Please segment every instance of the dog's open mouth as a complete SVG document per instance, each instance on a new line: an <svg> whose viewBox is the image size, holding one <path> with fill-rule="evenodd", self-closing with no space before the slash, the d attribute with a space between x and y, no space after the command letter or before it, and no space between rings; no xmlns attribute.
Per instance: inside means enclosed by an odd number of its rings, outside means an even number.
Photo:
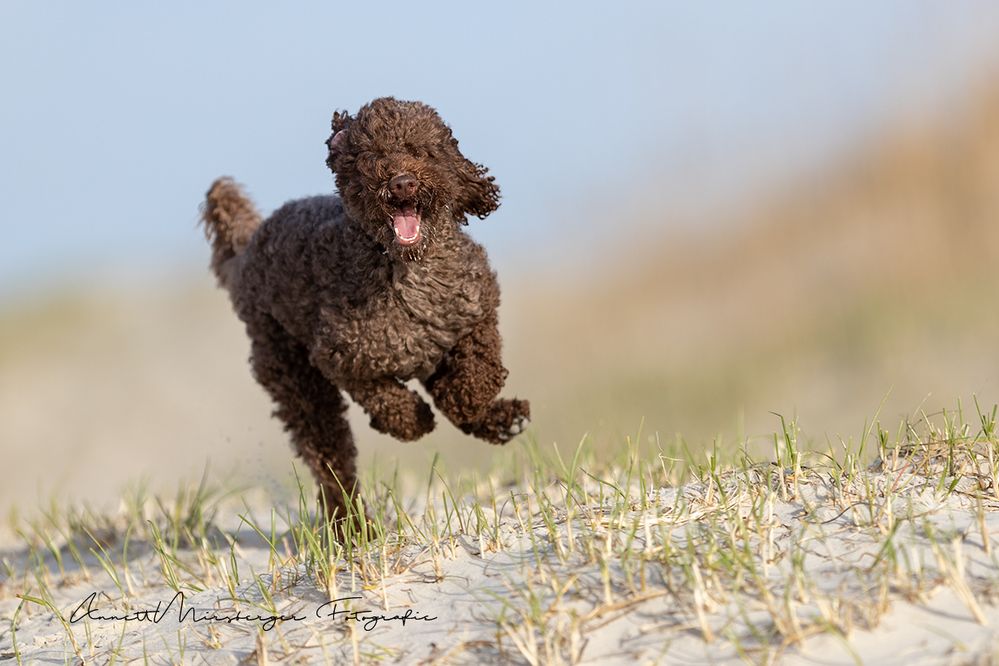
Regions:
<svg viewBox="0 0 999 666"><path fill-rule="evenodd" d="M421 225L421 217L417 209L412 206L401 206L394 211L392 218L392 224L396 239L399 244L405 246L410 246L419 242L421 238L420 223Z"/></svg>

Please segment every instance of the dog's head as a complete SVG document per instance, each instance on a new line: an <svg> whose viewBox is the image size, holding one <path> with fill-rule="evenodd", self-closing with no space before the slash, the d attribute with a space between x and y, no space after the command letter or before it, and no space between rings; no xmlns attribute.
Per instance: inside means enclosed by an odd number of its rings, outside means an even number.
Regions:
<svg viewBox="0 0 999 666"><path fill-rule="evenodd" d="M327 142L328 151L327 164L334 173L337 186L348 214L362 224L368 234L395 256L409 260L419 259L436 239L465 221L468 214L483 218L498 207L499 189L485 167L467 160L458 149L458 141L434 109L420 102L402 101L388 97L377 99L366 105L353 117L344 112L334 113L331 135Z"/></svg>

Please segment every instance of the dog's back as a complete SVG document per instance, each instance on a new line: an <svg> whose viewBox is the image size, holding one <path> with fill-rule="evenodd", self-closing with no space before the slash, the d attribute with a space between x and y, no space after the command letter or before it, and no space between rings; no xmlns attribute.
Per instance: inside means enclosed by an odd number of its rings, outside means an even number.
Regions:
<svg viewBox="0 0 999 666"><path fill-rule="evenodd" d="M317 196L291 201L281 206L261 224L238 257L229 288L236 311L244 320L260 312L276 318L294 336L303 340L311 338L323 295L350 291L344 284L350 281L351 262L345 258L351 256L349 236L345 227L343 206L337 196Z"/></svg>

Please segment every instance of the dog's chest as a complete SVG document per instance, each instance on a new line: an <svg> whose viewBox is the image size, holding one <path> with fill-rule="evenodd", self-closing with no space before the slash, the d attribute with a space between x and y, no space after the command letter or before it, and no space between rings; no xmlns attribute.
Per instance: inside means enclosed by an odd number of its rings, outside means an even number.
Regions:
<svg viewBox="0 0 999 666"><path fill-rule="evenodd" d="M335 335L338 339L338 355L344 371L353 376L395 376L402 379L425 378L433 373L447 351L477 323L483 319L490 305L488 301L489 286L486 282L455 270L445 270L420 265L394 267L390 278L382 289L355 301L348 312L341 312Z"/></svg>

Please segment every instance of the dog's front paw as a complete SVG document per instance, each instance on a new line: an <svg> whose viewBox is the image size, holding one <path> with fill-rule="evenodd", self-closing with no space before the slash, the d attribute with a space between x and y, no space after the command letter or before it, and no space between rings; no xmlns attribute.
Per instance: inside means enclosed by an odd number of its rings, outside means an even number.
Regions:
<svg viewBox="0 0 999 666"><path fill-rule="evenodd" d="M404 441L413 441L433 431L435 427L435 419L431 409L419 396L414 393L410 401L398 403L386 407L384 412L371 417L370 424L374 429Z"/></svg>
<svg viewBox="0 0 999 666"><path fill-rule="evenodd" d="M522 416L516 416L506 431L507 440L512 439L526 430L527 426L531 423L529 417L521 415Z"/></svg>
<svg viewBox="0 0 999 666"><path fill-rule="evenodd" d="M416 430L418 433L417 438L433 431L435 427L435 418L430 406L426 403L418 399L418 403L416 411Z"/></svg>
<svg viewBox="0 0 999 666"><path fill-rule="evenodd" d="M504 444L523 432L530 422L530 407L528 401L515 399L501 399L491 404L483 418L477 422L461 427L464 432L496 444Z"/></svg>

